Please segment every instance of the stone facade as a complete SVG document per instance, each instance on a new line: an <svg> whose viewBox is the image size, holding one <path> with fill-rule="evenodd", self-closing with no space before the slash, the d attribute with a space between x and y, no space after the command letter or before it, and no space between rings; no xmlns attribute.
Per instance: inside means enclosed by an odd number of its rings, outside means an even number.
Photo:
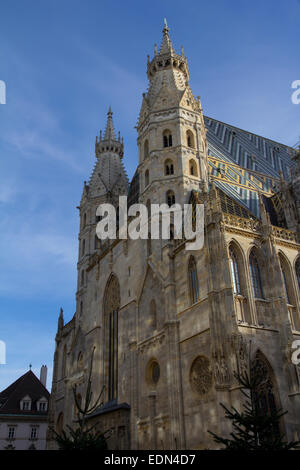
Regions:
<svg viewBox="0 0 300 470"><path fill-rule="evenodd" d="M225 435L230 431L219 403L240 407L241 393L232 372L246 369L255 365L266 372L276 406L289 411L282 419L282 428L288 439L300 438L300 395L299 368L291 363L291 346L294 339L300 339L299 304L299 209L298 181L281 179L281 186L265 197L268 191L251 189L257 198L259 214L255 214L211 175L206 127L200 100L194 97L189 86L189 70L184 51L179 55L174 51L166 23L161 46L147 66L149 90L144 94L137 127L139 162L136 173L130 186L123 166L123 141L116 137L110 109L105 135L96 140L96 164L89 183L85 183L80 206L77 306L73 319L65 325L61 311L57 331L50 413L50 424L60 429L67 424L74 424L73 385L83 397L91 354L95 350L92 381L96 397L104 385L104 405L91 418L103 431L111 429L110 449L196 449L215 448L207 429ZM127 195L129 189L129 202L156 203L188 203L192 196L205 207L205 241L202 250L188 251L184 240L117 240L101 242L96 238L97 208L101 202L112 202L117 208L119 195ZM48 448L54 448L53 435L48 434ZM280 211L274 202L274 196L281 201ZM237 187L229 180L227 184L234 191ZM281 222L275 225L274 213Z"/></svg>

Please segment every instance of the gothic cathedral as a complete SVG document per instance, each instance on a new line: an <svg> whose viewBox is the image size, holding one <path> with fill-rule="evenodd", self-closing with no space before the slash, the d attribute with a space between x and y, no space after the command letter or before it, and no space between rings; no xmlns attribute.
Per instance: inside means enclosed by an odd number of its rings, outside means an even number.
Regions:
<svg viewBox="0 0 300 470"><path fill-rule="evenodd" d="M124 150L123 138L115 132L111 108L108 112L105 132L95 139L96 162L89 182L85 183L79 208L80 218L76 312L71 321L65 324L61 310L58 322L50 412L50 425L59 431L67 425L73 425L75 417L73 389L75 385L79 400L84 398L92 353L94 357L92 375L93 397L97 396L103 388L103 404L94 410L89 419L100 431L110 430L109 449L213 449L215 445L207 430L226 436L231 429L219 403L240 407L241 394L233 372L256 368L264 375L263 405L267 412L281 408L289 411L282 419L282 431L289 440L300 438L300 368L291 361L293 340L300 339L300 151L203 115L200 98L193 95L189 83L188 63L182 47L180 55L174 49L165 22L160 49L155 46L154 57L147 62L148 90L143 96L137 127L139 161L134 177L130 183L123 164ZM101 241L95 233L99 217L95 214L99 204L107 202L118 208L119 195L128 197L128 205L140 202L149 207L152 203L204 204L204 246L198 251L185 250L186 240L174 238L151 240L120 239ZM53 436L49 431L48 448L55 448Z"/></svg>

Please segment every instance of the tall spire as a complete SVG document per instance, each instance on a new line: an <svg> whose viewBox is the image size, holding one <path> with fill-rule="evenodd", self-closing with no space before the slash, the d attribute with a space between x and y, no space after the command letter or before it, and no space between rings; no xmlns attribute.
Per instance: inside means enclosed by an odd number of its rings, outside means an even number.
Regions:
<svg viewBox="0 0 300 470"><path fill-rule="evenodd" d="M163 38L160 50L160 54L165 54L171 52L173 52L173 48L171 40L169 36L169 30L166 19L164 19Z"/></svg>
<svg viewBox="0 0 300 470"><path fill-rule="evenodd" d="M164 20L163 37L159 52L158 54L156 46L154 50L154 56L151 61L148 55L147 66L147 74L150 84L147 95L147 96L152 102L157 95L162 85L162 80L164 77L169 86L174 87L181 92L185 90L186 85L189 80L189 74L187 60L182 49L181 55L177 54L173 47L169 34L169 30L166 19Z"/></svg>
<svg viewBox="0 0 300 470"><path fill-rule="evenodd" d="M104 138L101 131L100 132L99 141L97 136L96 141L95 148L97 158L102 154L106 152L110 152L117 153L121 158L123 157L124 147L123 138L121 139L119 131L117 138L115 131L112 117L113 113L110 106L107 115L107 122Z"/></svg>
<svg viewBox="0 0 300 470"><path fill-rule="evenodd" d="M112 118L113 112L112 114L111 107L109 107L109 110L107 114L108 118L107 119L106 131L105 132L104 140L116 140L115 132Z"/></svg>
<svg viewBox="0 0 300 470"><path fill-rule="evenodd" d="M60 312L58 322L58 330L62 330L63 326L64 328L64 323L63 310L64 309L60 308Z"/></svg>

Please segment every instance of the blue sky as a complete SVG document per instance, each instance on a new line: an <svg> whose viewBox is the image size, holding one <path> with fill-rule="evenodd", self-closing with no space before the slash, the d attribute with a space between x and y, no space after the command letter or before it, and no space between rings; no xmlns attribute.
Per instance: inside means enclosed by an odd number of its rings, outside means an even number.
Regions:
<svg viewBox="0 0 300 470"><path fill-rule="evenodd" d="M142 94L147 89L146 66L147 54L153 55L154 43L161 43L163 17L167 19L173 44L177 50L183 45L189 62L191 87L195 95L201 95L204 114L292 146L298 141L300 133L299 122L300 106L291 103L291 83L300 78L299 43L300 0L281 1L216 0L212 2L165 0L140 1L50 0L2 0L0 8L0 79L6 82L8 102L0 107L0 337L7 344L7 365L0 365L0 391L26 371L30 362L38 375L41 364L47 364L51 375L57 319L60 306L64 308L65 320L69 322L75 310L75 304L78 216L77 206L80 200L83 181L89 178L94 162L94 142L100 128L105 129L107 109L111 104L116 128L125 139L125 165L131 178L137 163L136 134L135 130Z"/></svg>

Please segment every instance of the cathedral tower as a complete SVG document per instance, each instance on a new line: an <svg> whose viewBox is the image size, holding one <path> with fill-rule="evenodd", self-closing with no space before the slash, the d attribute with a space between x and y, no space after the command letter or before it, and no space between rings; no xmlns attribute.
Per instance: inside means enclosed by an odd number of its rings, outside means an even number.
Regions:
<svg viewBox="0 0 300 470"><path fill-rule="evenodd" d="M206 190L208 183L207 152L206 135L200 99L194 97L189 85L189 73L187 61L182 47L181 56L175 52L169 34L169 29L165 20L162 43L158 52L156 44L152 61L148 56L147 73L149 84L148 92L144 94L137 127L138 133L139 163L139 175L141 202L162 203L166 202L171 206L174 202L183 204L188 202L191 189Z"/></svg>
<svg viewBox="0 0 300 470"><path fill-rule="evenodd" d="M233 372L258 372L264 378L258 405L266 416L275 409L289 411L282 418L282 431L289 439L299 440L300 392L300 367L291 361L292 345L300 336L300 241L297 232L300 215L300 155L291 183L284 180L292 163L286 146L210 118L203 116L199 98L194 98L189 85L189 69L183 50L179 56L175 51L165 22L161 45L147 65L149 88L144 95L137 127L139 163L129 191L129 203L173 203L204 202L204 243L201 249L189 250L185 239L120 239L100 241L96 236L97 210L99 204L108 202L118 206L119 195L128 195L128 180L123 165L123 141L114 129L111 108L108 112L106 130L95 140L96 163L89 182L85 183L80 204L77 310L71 321L65 323L62 309L58 321L50 414L50 429L62 430L77 424L74 391L79 399L84 397L90 378L95 398L103 390L103 403L89 416L89 424L102 431L109 431L108 449L175 449L214 449L216 445L207 430L228 438L231 428L219 403L241 409L242 396ZM49 433L49 448L56 445ZM91 377L89 371L92 357L94 362ZM281 167L283 171L281 181L277 178Z"/></svg>
<svg viewBox="0 0 300 470"><path fill-rule="evenodd" d="M77 312L81 317L84 306L84 295L86 284L86 273L89 257L101 250L101 242L96 234L96 226L99 218L96 215L96 211L100 203L112 203L117 209L118 203L118 199L120 195L127 195L128 191L128 178L122 162L124 151L124 143L119 131L117 138L115 131L112 116L111 107L107 114L107 120L106 129L103 136L101 130L99 137L96 137L95 149L96 161L89 183L84 185L82 196L79 208L80 214L79 248L78 259L78 278L77 301Z"/></svg>

